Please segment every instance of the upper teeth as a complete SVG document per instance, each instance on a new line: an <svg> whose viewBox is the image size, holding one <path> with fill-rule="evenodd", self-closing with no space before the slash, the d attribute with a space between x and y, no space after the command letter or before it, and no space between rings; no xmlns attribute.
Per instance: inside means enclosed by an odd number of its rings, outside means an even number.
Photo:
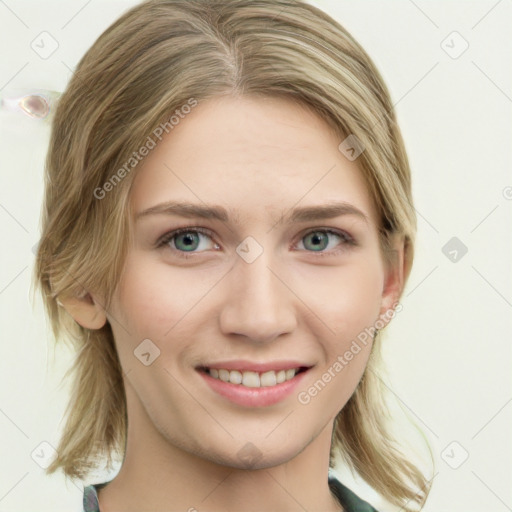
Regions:
<svg viewBox="0 0 512 512"><path fill-rule="evenodd" d="M276 385L293 378L299 370L299 368L277 371L269 371L262 373L251 371L243 371L211 368L207 370L211 376L226 382L230 382L236 384L241 384L248 387L264 387Z"/></svg>

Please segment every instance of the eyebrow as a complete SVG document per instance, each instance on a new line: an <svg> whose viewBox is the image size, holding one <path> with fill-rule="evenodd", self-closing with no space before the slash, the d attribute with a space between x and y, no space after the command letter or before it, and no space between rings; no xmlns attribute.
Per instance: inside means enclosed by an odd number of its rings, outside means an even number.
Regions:
<svg viewBox="0 0 512 512"><path fill-rule="evenodd" d="M184 202L168 201L156 205L135 214L135 221L151 215L165 214L166 215L176 215L189 218L199 218L215 220L225 222L229 222L229 215L227 210L223 207L219 205L206 205ZM343 201L339 202L333 201L323 205L319 205L293 208L291 212L281 217L277 224L315 221L334 218L345 215L357 216L369 225L369 218L360 210L351 204Z"/></svg>

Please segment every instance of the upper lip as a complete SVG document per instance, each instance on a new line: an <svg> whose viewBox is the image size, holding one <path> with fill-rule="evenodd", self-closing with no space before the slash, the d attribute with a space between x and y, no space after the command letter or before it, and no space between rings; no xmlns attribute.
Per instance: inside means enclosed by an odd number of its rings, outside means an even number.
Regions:
<svg viewBox="0 0 512 512"><path fill-rule="evenodd" d="M258 372L259 373L269 371L277 371L298 368L308 368L312 366L295 360L270 361L272 362L260 363L253 362L246 360L231 360L229 361L224 361L204 364L199 366L198 368L221 369L231 370L250 371Z"/></svg>

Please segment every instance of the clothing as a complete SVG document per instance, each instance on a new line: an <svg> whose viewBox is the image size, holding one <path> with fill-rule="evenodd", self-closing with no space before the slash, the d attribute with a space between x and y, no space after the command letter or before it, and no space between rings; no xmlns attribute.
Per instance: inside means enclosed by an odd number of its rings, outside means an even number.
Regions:
<svg viewBox="0 0 512 512"><path fill-rule="evenodd" d="M336 497L345 510L347 512L376 512L378 511L365 501L361 499L354 493L333 476L329 474L328 482L331 491ZM85 487L83 497L83 512L101 512L99 508L97 493L102 487L106 486L109 482L104 482L104 483L92 485Z"/></svg>

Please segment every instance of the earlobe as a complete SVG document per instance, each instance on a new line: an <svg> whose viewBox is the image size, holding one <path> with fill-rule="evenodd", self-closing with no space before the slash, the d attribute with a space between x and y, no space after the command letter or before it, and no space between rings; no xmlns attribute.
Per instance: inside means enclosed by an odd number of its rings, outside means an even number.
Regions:
<svg viewBox="0 0 512 512"><path fill-rule="evenodd" d="M93 298L90 293L85 293L83 297L67 297L57 301L74 319L79 324L83 327L89 329L100 329L105 325L107 318L104 310Z"/></svg>

